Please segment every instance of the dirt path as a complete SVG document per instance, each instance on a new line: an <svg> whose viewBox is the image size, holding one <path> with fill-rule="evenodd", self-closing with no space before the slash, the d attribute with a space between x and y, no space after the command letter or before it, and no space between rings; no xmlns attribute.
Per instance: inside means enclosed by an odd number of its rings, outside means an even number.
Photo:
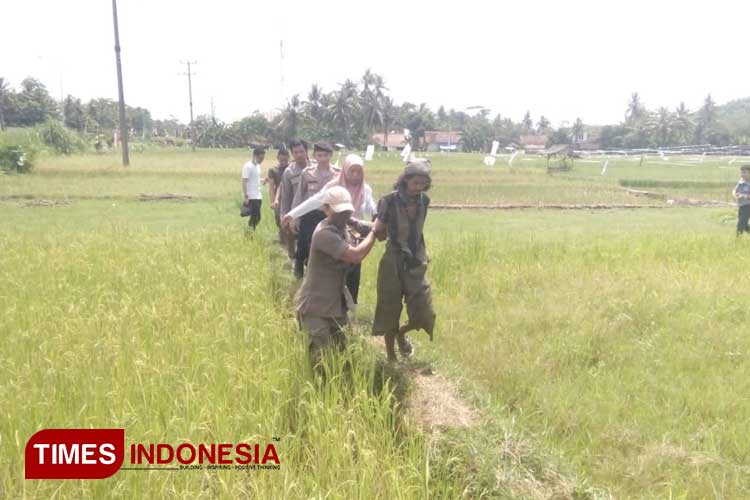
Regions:
<svg viewBox="0 0 750 500"><path fill-rule="evenodd" d="M471 427L479 421L480 415L478 410L461 396L456 384L427 365L416 362L400 362L396 365L412 384L404 402L405 412L405 417L412 422L421 430L427 432L433 432L446 429ZM385 352L383 337L371 337L367 340L372 346L381 352Z"/></svg>

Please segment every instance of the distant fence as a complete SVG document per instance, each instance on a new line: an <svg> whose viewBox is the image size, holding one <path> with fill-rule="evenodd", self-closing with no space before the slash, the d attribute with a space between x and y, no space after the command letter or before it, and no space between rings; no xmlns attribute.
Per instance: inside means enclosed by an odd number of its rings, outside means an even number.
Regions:
<svg viewBox="0 0 750 500"><path fill-rule="evenodd" d="M626 156L655 155L695 155L728 156L750 156L750 145L715 146L708 144L703 145L694 145L674 147L628 149L624 148L618 149L584 150L575 150L575 154L584 155L622 155Z"/></svg>

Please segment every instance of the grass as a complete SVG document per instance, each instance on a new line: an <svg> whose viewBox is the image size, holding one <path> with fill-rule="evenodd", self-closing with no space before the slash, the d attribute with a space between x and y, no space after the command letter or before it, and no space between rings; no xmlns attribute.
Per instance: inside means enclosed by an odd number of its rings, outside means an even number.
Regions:
<svg viewBox="0 0 750 500"><path fill-rule="evenodd" d="M674 211L583 213L548 212L449 214L433 214L426 233L433 263L430 271L439 315L439 336L434 345L420 339L419 351L459 376L479 383L521 428L541 437L548 448L559 451L582 476L611 491L615 498L746 498L750 489L746 474L750 448L743 436L750 411L747 358L750 342L744 332L744 268L749 264L750 241L734 241L731 211L682 209ZM369 288L362 299L375 300ZM376 279L372 273L363 278L365 282Z"/></svg>
<svg viewBox="0 0 750 500"><path fill-rule="evenodd" d="M356 336L349 354L356 372L337 374L325 389L315 386L289 304L289 279L272 241L274 229L267 209L258 235L246 239L238 216L239 168L247 153L239 151L154 151L134 154L129 170L120 168L115 155L41 157L34 175L0 177L0 330L5 348L0 351L0 496L11 498L185 497L342 498L588 498L743 498L749 496L746 472L750 449L743 435L750 412L747 359L750 343L744 334L744 276L750 241L735 241L733 208L593 211L431 212L426 232L439 325L433 345L417 334L418 357L455 377L486 418L475 428L426 437L401 421L397 410L399 379L384 375L378 357ZM282 470L246 475L228 471L164 475L123 471L106 481L23 481L21 451L28 437L41 427L123 426L127 442L265 440L280 434ZM518 157L513 168L481 166L481 156L433 155L435 203L553 203L640 202L623 191L619 183L650 181L669 192L706 193L724 190L722 162L686 167L637 165L630 159L617 159L601 177L600 166L580 162L571 173L547 175L542 160ZM360 319L355 334L365 334L372 312L379 245L364 265ZM395 157L381 156L369 165L368 177L379 195L394 181L401 165ZM169 191L196 195L190 203L136 201L137 194ZM69 205L24 208L25 198L68 199Z"/></svg>
<svg viewBox="0 0 750 500"><path fill-rule="evenodd" d="M606 177L599 175L600 166L578 162L571 173L547 175L545 159L537 157L517 157L510 169L502 157L495 168L484 167L478 154L430 154L434 164L435 182L431 196L435 203L472 204L542 203L549 204L606 203L653 204L654 200L632 196L620 184L624 182L679 180L672 176L683 174L682 181L701 181L705 184L664 186L669 194L692 197L728 200L737 173L714 164L680 168L672 165L640 167L630 159L612 158ZM203 150L193 154L188 150L155 150L132 154L131 168L123 169L116 154L108 154L61 157L43 156L37 160L36 175L0 183L0 199L27 196L65 198L133 198L144 192L178 192L209 200L229 199L238 192L238 172L248 153L237 150ZM376 193L383 193L390 189L402 165L397 154L381 154L368 164L368 179ZM273 153L269 153L266 166L273 164ZM706 180L718 183L706 185Z"/></svg>
<svg viewBox="0 0 750 500"><path fill-rule="evenodd" d="M432 476L426 466L427 448L420 435L400 432L389 381L383 388L373 354L355 340L350 355L356 370L346 378L340 372L325 389L317 387L309 371L304 344L288 307L288 281L280 273L269 228L248 240L237 226L206 223L206 228L166 228L153 219L143 225L103 219L91 227L80 227L65 212L87 210L91 216L101 203L88 202L82 206L49 209L50 215L23 228L13 222L3 225L0 250L4 260L0 280L4 348L0 357L0 391L4 396L0 427L0 493L3 498L144 498L203 497L328 498L456 498L460 484ZM105 481L24 481L22 458L24 442L39 428L58 427L125 427L127 442L265 442L278 435L282 470L250 474L231 471L194 473L122 472ZM144 206L124 207L132 220L144 212ZM202 215L183 204L184 220Z"/></svg>

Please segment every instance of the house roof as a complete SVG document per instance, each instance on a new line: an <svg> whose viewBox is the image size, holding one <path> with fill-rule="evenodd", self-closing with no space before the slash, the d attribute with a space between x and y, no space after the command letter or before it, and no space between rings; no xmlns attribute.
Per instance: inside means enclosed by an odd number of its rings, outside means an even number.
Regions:
<svg viewBox="0 0 750 500"><path fill-rule="evenodd" d="M371 139L375 145L376 144L380 146L391 147L404 147L408 142L405 137L403 133L388 133L387 144L385 144L385 133L376 133L371 136Z"/></svg>
<svg viewBox="0 0 750 500"><path fill-rule="evenodd" d="M546 135L521 135L519 141L522 146L540 146L544 147L546 145L548 138Z"/></svg>
<svg viewBox="0 0 750 500"><path fill-rule="evenodd" d="M456 144L462 141L462 132L456 131L424 131L424 139L427 144L440 143L447 143Z"/></svg>

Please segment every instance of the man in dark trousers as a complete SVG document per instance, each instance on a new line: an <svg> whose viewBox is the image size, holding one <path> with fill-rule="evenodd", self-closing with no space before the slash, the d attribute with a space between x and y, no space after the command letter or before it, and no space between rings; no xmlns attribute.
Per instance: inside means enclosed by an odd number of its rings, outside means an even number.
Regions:
<svg viewBox="0 0 750 500"><path fill-rule="evenodd" d="M314 155L317 165L307 167L302 172L291 207L295 207L323 189L324 186L336 176L337 172L333 170L330 164L333 152L332 146L324 142L314 144ZM317 226L326 216L321 210L314 210L299 218L299 230L297 240L297 248L295 256L295 275L301 279L300 271L307 264L313 232Z"/></svg>
<svg viewBox="0 0 750 500"><path fill-rule="evenodd" d="M245 163L242 169L241 182L244 200L243 204L249 208L249 225L254 231L261 218L261 207L262 203L261 184L261 165L265 157L265 149L257 147L253 149L253 155L252 160Z"/></svg>
<svg viewBox="0 0 750 500"><path fill-rule="evenodd" d="M743 233L750 233L750 228L748 224L750 217L750 165L746 164L741 167L741 177L732 193L738 205L738 220L736 229L736 233L738 237Z"/></svg>
<svg viewBox="0 0 750 500"><path fill-rule="evenodd" d="M293 201L299 184L301 173L309 165L307 146L306 142L299 140L293 140L288 145L293 161L289 167L284 171L278 193L280 218L283 219L292 208ZM290 227L282 227L286 237L287 250L289 259L295 259L296 248L296 236ZM299 269L295 260L294 265L294 272L297 277L301 278L303 274L303 268L300 264Z"/></svg>
<svg viewBox="0 0 750 500"><path fill-rule="evenodd" d="M279 196L282 177L289 164L289 154L286 149L280 148L277 154L278 165L268 170L267 178L269 197L271 203L271 207L274 211L276 225L279 230L279 240L282 245L286 247L286 232L282 230L280 219Z"/></svg>

